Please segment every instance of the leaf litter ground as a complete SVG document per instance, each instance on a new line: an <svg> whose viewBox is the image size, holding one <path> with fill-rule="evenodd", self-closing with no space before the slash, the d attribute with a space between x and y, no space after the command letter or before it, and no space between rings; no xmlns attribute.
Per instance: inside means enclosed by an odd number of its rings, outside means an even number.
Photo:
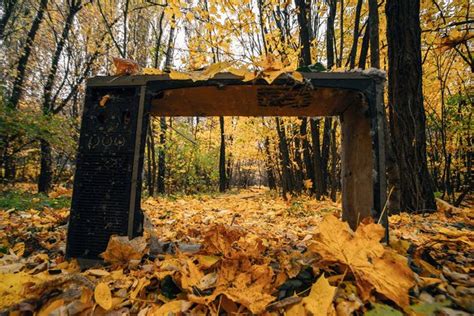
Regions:
<svg viewBox="0 0 474 316"><path fill-rule="evenodd" d="M339 204L300 197L285 201L265 190L253 189L229 194L149 198L142 203L146 214L144 236L130 241L124 237L113 237L103 255L106 265L81 270L76 262L64 260L65 241L68 213L67 209L0 210L0 238L2 253L0 257L0 311L11 314L34 313L38 315L126 315L130 314L149 315L240 315L251 314L274 315L467 315L474 312L473 245L473 212L470 208L457 209L439 200L439 211L433 214L413 215L404 213L390 217L391 241L389 248L380 243L383 232L381 225L364 221L355 233L339 219L341 212ZM70 195L70 190L57 189L51 197Z"/></svg>

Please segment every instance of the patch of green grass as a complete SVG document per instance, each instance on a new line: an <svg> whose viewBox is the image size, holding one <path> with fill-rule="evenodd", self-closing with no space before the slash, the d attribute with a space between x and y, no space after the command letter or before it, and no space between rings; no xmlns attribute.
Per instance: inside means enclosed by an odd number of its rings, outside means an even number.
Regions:
<svg viewBox="0 0 474 316"><path fill-rule="evenodd" d="M6 210L13 209L22 211L23 210L31 209L42 210L45 208L51 208L55 209L64 208L70 207L70 198L68 197L49 198L46 194L36 194L14 190L6 191L0 192L0 209Z"/></svg>

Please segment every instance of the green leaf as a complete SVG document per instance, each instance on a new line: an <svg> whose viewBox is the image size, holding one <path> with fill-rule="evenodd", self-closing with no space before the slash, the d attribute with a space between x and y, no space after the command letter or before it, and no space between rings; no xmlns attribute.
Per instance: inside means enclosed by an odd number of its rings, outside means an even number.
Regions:
<svg viewBox="0 0 474 316"><path fill-rule="evenodd" d="M298 68L297 71L302 72L321 72L326 71L326 70L325 66L321 63L317 62L317 63L307 66L303 66Z"/></svg>
<svg viewBox="0 0 474 316"><path fill-rule="evenodd" d="M373 304L374 308L372 310L368 311L363 315L367 316L403 316L403 313L387 305L381 304Z"/></svg>
<svg viewBox="0 0 474 316"><path fill-rule="evenodd" d="M435 316L437 311L438 311L442 308L450 305L450 301L442 301L444 302L426 303L421 303L414 305L410 306L410 309L420 315L431 316L431 315Z"/></svg>

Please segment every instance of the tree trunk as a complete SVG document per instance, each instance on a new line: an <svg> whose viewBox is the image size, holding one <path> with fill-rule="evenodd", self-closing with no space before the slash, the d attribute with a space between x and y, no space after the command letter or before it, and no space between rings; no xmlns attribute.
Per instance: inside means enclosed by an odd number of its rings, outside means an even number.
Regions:
<svg viewBox="0 0 474 316"><path fill-rule="evenodd" d="M26 69L31 52L35 37L38 31L44 15L47 6L48 0L41 0L38 10L27 36L26 42L24 47L16 69L16 76L13 85L11 96L8 105L12 108L17 109L19 101L23 92L23 84L25 77Z"/></svg>
<svg viewBox="0 0 474 316"><path fill-rule="evenodd" d="M359 29L360 20L362 4L363 4L363 0L358 0L356 7L354 26L353 35L353 41L350 54L349 61L350 69L354 69L355 65L358 48L358 43L360 34Z"/></svg>
<svg viewBox="0 0 474 316"><path fill-rule="evenodd" d="M325 196L328 191L329 175L328 164L329 166L329 157L331 141L332 117L326 117L324 121L323 136L323 140L321 154L321 168L323 177L322 186L322 191Z"/></svg>
<svg viewBox="0 0 474 316"><path fill-rule="evenodd" d="M154 136L154 131L153 120L150 120L150 123L148 129L147 147L148 169L147 181L148 187L148 191L150 196L154 196L155 192L155 187L156 171L157 167L156 162L156 156Z"/></svg>
<svg viewBox="0 0 474 316"><path fill-rule="evenodd" d="M299 66L307 66L312 64L310 37L309 28L311 23L309 22L310 16L309 8L305 0L295 0L295 4L298 9L298 19L301 50ZM310 179L313 185L312 190L314 191L315 186L314 167L311 158L309 147L309 143L307 135L307 118L303 117L301 120L299 135L302 140L302 146L304 163L306 168L306 179Z"/></svg>
<svg viewBox="0 0 474 316"><path fill-rule="evenodd" d="M276 188L276 181L274 172L272 166L272 159L270 151L270 141L268 136L267 136L264 143L266 155L265 165L266 169L268 185L271 190L275 190Z"/></svg>
<svg viewBox="0 0 474 316"><path fill-rule="evenodd" d="M219 119L220 131L220 145L219 166L219 191L221 192L225 192L226 190L226 181L227 183L226 176L226 166L225 161L226 163L225 152L225 134L224 117L220 115Z"/></svg>
<svg viewBox="0 0 474 316"><path fill-rule="evenodd" d="M3 3L3 15L0 20L0 40L3 40L5 28L14 11L17 0L4 0Z"/></svg>
<svg viewBox="0 0 474 316"><path fill-rule="evenodd" d="M281 124L280 118L276 116L276 126L279 139L280 158L281 162L282 176L282 189L283 197L286 198L286 194L293 192L294 185L293 184L293 178L289 153L286 135L284 128Z"/></svg>
<svg viewBox="0 0 474 316"><path fill-rule="evenodd" d="M168 71L171 69L173 60L174 42L175 26L173 25L171 25L170 32L168 40L168 44L167 48L166 55L164 70ZM173 18L171 19L174 19L174 15Z"/></svg>
<svg viewBox="0 0 474 316"><path fill-rule="evenodd" d="M303 148L303 157L306 169L306 179L310 179L313 185L312 190L313 192L314 190L314 185L315 181L314 174L314 168L313 163L311 159L310 148L307 132L307 124L308 118L304 117L301 122L300 129L300 135L302 139L303 143L302 142Z"/></svg>
<svg viewBox="0 0 474 316"><path fill-rule="evenodd" d="M392 139L392 146L397 163L399 167L400 176L401 210L416 211L436 210L436 207L430 175L427 167L426 150L425 114L423 105L421 51L420 6L420 0L387 0L386 6L389 73L388 95L389 105L390 128Z"/></svg>
<svg viewBox="0 0 474 316"><path fill-rule="evenodd" d="M306 0L295 0L295 4L298 9L298 14L297 19L298 17L299 30L300 44L302 48L300 55L299 66L306 66L311 65L311 61L310 38L309 32L308 13L308 8L306 4Z"/></svg>
<svg viewBox="0 0 474 316"><path fill-rule="evenodd" d="M42 109L43 115L52 115L53 106L51 98L52 91L56 77L61 55L73 23L74 18L81 8L81 0L73 0L69 7L64 26L58 43L57 44L52 60L51 65L44 88ZM46 139L41 139L41 158L40 173L38 181L38 192L48 193L52 186L52 176L53 172L52 167L52 153L51 146Z"/></svg>
<svg viewBox="0 0 474 316"><path fill-rule="evenodd" d="M342 66L342 62L344 46L344 0L339 0L340 2L340 22L339 20L340 28L340 34L339 51L339 55L340 56L336 57L337 61L337 66L340 67Z"/></svg>
<svg viewBox="0 0 474 316"><path fill-rule="evenodd" d="M323 193L323 180L321 156L320 148L319 129L319 120L315 119L310 119L311 134L312 138L313 160L314 176L315 182L313 183L313 187L316 194L316 199L320 200Z"/></svg>
<svg viewBox="0 0 474 316"><path fill-rule="evenodd" d="M295 126L296 128L294 132L294 160L296 163L294 174L295 178L295 184L294 182L295 190L296 192L300 193L303 189L304 185L303 181L304 179L304 175L303 177L304 172L303 161L301 155L302 152L301 143L299 132L300 131L299 127Z"/></svg>
<svg viewBox="0 0 474 316"><path fill-rule="evenodd" d="M52 184L52 150L50 145L48 141L41 139L40 142L40 152L41 156L40 167L40 174L38 180L38 192L47 193L51 190Z"/></svg>
<svg viewBox="0 0 474 316"><path fill-rule="evenodd" d="M378 4L378 0L368 0L369 8L369 13L370 47L370 53L371 67L379 69L380 67L379 43L379 25Z"/></svg>
<svg viewBox="0 0 474 316"><path fill-rule="evenodd" d="M327 22L326 39L326 49L327 65L327 69L331 69L334 65L334 46L335 32L334 27L337 5L337 0L328 0L329 10L329 14Z"/></svg>
<svg viewBox="0 0 474 316"><path fill-rule="evenodd" d="M332 201L336 202L336 194L338 186L337 183L338 178L336 173L337 167L337 152L336 133L338 122L337 120L334 120L334 125L331 130L331 170L330 174L331 184L330 196Z"/></svg>
<svg viewBox="0 0 474 316"><path fill-rule="evenodd" d="M157 191L160 195L165 193L165 182L166 164L165 157L166 134L167 126L165 117L160 117L160 127L161 131L159 139L160 143L160 148L158 156L158 172L157 187Z"/></svg>
<svg viewBox="0 0 474 316"><path fill-rule="evenodd" d="M362 43L360 56L359 59L358 67L365 70L367 57L369 46L369 42L370 28L369 24L366 24L366 28L364 34Z"/></svg>

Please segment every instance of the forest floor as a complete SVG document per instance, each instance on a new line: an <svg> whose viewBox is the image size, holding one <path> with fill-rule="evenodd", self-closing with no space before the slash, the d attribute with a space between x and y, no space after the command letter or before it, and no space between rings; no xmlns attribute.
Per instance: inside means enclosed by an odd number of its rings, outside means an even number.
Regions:
<svg viewBox="0 0 474 316"><path fill-rule="evenodd" d="M26 193L30 186L0 191L0 316L4 313L36 312L40 315L128 315L173 315L182 313L195 315L246 314L285 315L468 315L474 312L474 231L474 213L472 208L456 208L440 201L438 212L430 214L411 215L404 213L390 217L390 246L380 244L384 229L374 223L364 222L355 233L340 219L340 204L327 201L316 201L308 197L299 197L284 201L271 192L258 188L224 194L149 198L141 204L146 214L145 236L129 241L125 238L111 238L108 248L103 255L106 265L81 270L76 262L64 259L70 190L58 188L47 197Z"/></svg>

